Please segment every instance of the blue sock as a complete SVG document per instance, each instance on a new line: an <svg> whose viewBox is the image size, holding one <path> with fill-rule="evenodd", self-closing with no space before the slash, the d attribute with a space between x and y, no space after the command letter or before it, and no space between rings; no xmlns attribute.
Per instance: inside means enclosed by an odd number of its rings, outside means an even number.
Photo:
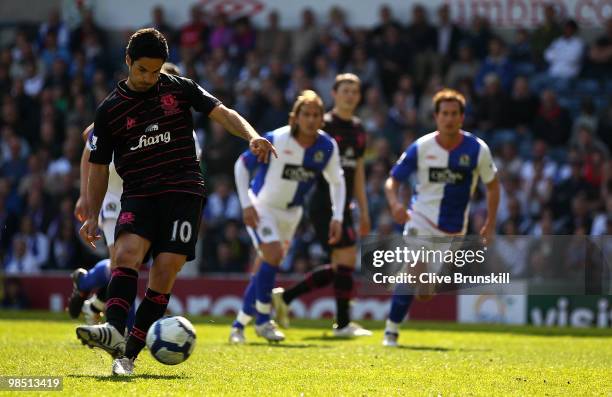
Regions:
<svg viewBox="0 0 612 397"><path fill-rule="evenodd" d="M256 310L255 306L256 300L256 275L252 275L249 283L245 291L243 298L243 302L242 311L246 314L252 316L256 316Z"/></svg>
<svg viewBox="0 0 612 397"><path fill-rule="evenodd" d="M256 324L260 325L270 320L271 302L271 292L274 286L275 278L278 268L271 265L263 261L256 276L256 309L257 313L256 320Z"/></svg>
<svg viewBox="0 0 612 397"><path fill-rule="evenodd" d="M249 283L246 289L243 296L243 305L241 310L245 314L249 316L256 316L256 310L255 306L256 300L256 275L252 275ZM244 324L237 319L233 322L232 327L242 329L244 329Z"/></svg>
<svg viewBox="0 0 612 397"><path fill-rule="evenodd" d="M389 316L389 320L393 322L398 324L402 322L406 316L408 312L414 297L413 295L407 295L403 292L396 290L393 295L392 300Z"/></svg>
<svg viewBox="0 0 612 397"><path fill-rule="evenodd" d="M105 259L98 262L93 268L88 271L88 273L80 277L78 281L78 286L79 290L87 292L103 287L109 283L110 279L110 259Z"/></svg>

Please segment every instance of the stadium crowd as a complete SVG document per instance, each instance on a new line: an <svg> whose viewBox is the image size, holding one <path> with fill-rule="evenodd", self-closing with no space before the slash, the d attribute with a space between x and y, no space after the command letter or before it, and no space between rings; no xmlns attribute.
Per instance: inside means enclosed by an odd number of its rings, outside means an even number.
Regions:
<svg viewBox="0 0 612 397"><path fill-rule="evenodd" d="M361 78L363 97L358 113L368 133L366 158L369 208L374 233L385 236L398 230L389 214L382 186L390 168L408 144L434 129L431 98L443 86L455 87L468 98L464 129L484 138L494 152L503 188L498 220L498 233L510 235L574 234L579 235L612 234L612 97L612 18L593 42L585 42L575 21L558 19L554 7L546 6L544 22L533 30L517 29L500 37L485 18L477 17L468 27L454 24L446 6L439 8L436 15L429 15L424 7L415 5L411 16L393 15L392 9L382 6L375 27L364 30L351 26L342 9L333 6L325 20L318 20L310 9L303 10L301 26L291 32L280 28L278 14L273 11L267 15L267 25L257 30L246 16L234 19L225 14L208 15L195 5L188 24L174 28L165 18L162 6L154 7L150 25L163 32L169 41L172 59L185 74L241 113L262 133L286 124L290 105L301 90L311 87L320 94L329 108L332 104L330 93L337 72L353 72ZM114 82L126 76L121 40L112 40L112 35L97 25L90 11L83 10L79 24L69 28L58 12L52 12L44 23L3 28L4 37L13 37L0 51L0 262L7 274L71 269L90 266L97 256L78 239L79 224L72 214L79 191L79 164L83 143L80 132L92 121L96 106L112 89ZM241 208L233 186L233 164L245 144L205 118L196 118L196 132L203 146L209 196L202 220L200 272L245 272L252 251L242 224ZM305 272L325 259L307 219L301 225L284 269L289 272ZM479 193L471 206L470 231L479 230L487 206Z"/></svg>

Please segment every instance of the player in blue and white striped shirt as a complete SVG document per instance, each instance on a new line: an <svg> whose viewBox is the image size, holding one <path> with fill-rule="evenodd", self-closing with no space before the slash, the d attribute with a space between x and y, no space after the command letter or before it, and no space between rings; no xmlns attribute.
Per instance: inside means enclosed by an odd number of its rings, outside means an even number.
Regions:
<svg viewBox="0 0 612 397"><path fill-rule="evenodd" d="M465 99L459 92L445 88L433 97L435 119L438 130L420 138L407 148L391 171L390 175L385 184L385 191L393 218L398 223L405 224L404 235L432 237L463 235L467 232L469 202L480 178L486 186L487 196L487 219L479 234L486 239L494 234L499 196L499 183L496 175L497 170L488 147L484 141L461 129L464 117ZM414 296L403 294L396 289L386 325L384 342L384 346L396 346L399 333L399 326L408 312ZM398 198L398 189L401 183L409 183L409 179L413 174L417 175L409 211Z"/></svg>
<svg viewBox="0 0 612 397"><path fill-rule="evenodd" d="M244 327L254 316L258 335L270 341L280 341L284 339L284 335L270 318L271 304L271 292L274 285L275 275L302 216L304 198L321 174L329 184L333 215L330 224L330 243L336 243L341 237L344 206L346 191L338 146L334 139L321 130L324 110L322 101L314 91L306 90L297 98L290 115L289 124L264 136L275 145L279 157L270 159L269 163L260 163L254 155L247 151L236 161L234 173L245 224L258 253L259 268L245 291L243 307L232 327L230 343L244 343ZM250 179L250 172L254 172L254 178Z"/></svg>

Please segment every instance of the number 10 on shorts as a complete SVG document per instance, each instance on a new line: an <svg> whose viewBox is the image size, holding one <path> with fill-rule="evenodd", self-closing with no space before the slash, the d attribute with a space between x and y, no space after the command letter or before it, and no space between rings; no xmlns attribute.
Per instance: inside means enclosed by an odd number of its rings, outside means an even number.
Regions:
<svg viewBox="0 0 612 397"><path fill-rule="evenodd" d="M180 222L180 220L175 220L173 223L173 227L172 231L171 240L172 242L177 241L177 234L181 242L186 243L190 241L192 234L192 226L190 222L186 221Z"/></svg>

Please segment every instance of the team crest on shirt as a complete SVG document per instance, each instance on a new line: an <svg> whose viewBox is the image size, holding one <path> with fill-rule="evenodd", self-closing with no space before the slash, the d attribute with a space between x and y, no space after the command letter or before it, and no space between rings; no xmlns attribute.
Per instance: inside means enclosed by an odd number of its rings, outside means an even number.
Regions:
<svg viewBox="0 0 612 397"><path fill-rule="evenodd" d="M126 120L126 129L130 129L135 126L136 122L136 120L135 118L127 117Z"/></svg>
<svg viewBox="0 0 612 397"><path fill-rule="evenodd" d="M324 152L320 150L316 152L315 152L313 156L314 163L315 162L323 162L324 158Z"/></svg>
<svg viewBox="0 0 612 397"><path fill-rule="evenodd" d="M177 101L175 96L171 94L165 94L160 97L161 107L164 111L165 115L170 115L179 112L178 105L178 101Z"/></svg>
<svg viewBox="0 0 612 397"><path fill-rule="evenodd" d="M466 167L470 165L470 157L468 154L464 154L459 157L459 166L464 166Z"/></svg>
<svg viewBox="0 0 612 397"><path fill-rule="evenodd" d="M353 147L348 147L345 152L345 156L350 157L354 157L355 155L355 153Z"/></svg>
<svg viewBox="0 0 612 397"><path fill-rule="evenodd" d="M90 134L89 143L90 149L91 151L95 151L97 149L97 145L96 145L98 138L98 137L92 134L91 136Z"/></svg>
<svg viewBox="0 0 612 397"><path fill-rule="evenodd" d="M117 207L117 205L116 204L111 202L112 203L108 203L106 207L106 210L110 212L115 211L116 211Z"/></svg>
<svg viewBox="0 0 612 397"><path fill-rule="evenodd" d="M262 235L264 236L268 236L272 234L272 232L271 228L270 228L266 226L262 228Z"/></svg>

